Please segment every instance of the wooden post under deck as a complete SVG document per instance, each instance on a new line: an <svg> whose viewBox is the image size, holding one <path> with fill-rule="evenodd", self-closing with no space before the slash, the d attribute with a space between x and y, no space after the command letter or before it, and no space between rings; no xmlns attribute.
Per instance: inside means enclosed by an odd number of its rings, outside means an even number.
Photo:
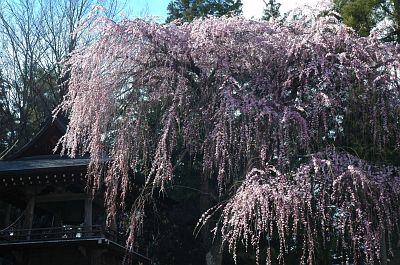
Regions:
<svg viewBox="0 0 400 265"><path fill-rule="evenodd" d="M87 231L90 232L92 231L92 224L93 226L92 219L93 205L93 201L92 197L86 197L84 200L84 223L87 228Z"/></svg>
<svg viewBox="0 0 400 265"><path fill-rule="evenodd" d="M4 218L4 226L7 227L10 225L11 210L12 208L11 204L7 204L6 211Z"/></svg>
<svg viewBox="0 0 400 265"><path fill-rule="evenodd" d="M29 241L31 232L30 230L32 229L34 213L35 203L35 196L33 195L31 195L27 203L27 205L25 211L24 229L29 229L29 231L27 233L27 238Z"/></svg>

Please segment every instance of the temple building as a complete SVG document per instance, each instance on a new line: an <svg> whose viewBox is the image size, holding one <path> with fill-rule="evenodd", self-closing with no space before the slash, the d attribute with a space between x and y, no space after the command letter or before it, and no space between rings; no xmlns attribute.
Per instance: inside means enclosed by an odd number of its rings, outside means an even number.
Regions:
<svg viewBox="0 0 400 265"><path fill-rule="evenodd" d="M105 226L106 217L102 191L97 192L94 196L87 189L86 172L89 161L88 157L72 158L61 156L59 152L52 152L57 142L66 132L66 124L61 118L55 118L47 121L42 129L28 144L15 152L12 148L1 157L0 162L0 265L72 265L113 265L121 264L126 256L125 241L126 230L121 228L122 218L115 216L115 222L111 228ZM134 252L129 254L129 264L149 264L149 259L138 253Z"/></svg>

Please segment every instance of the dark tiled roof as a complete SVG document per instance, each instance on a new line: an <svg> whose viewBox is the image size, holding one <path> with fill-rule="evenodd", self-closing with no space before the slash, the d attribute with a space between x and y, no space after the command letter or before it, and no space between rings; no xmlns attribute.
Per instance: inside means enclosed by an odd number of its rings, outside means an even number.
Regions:
<svg viewBox="0 0 400 265"><path fill-rule="evenodd" d="M57 158L52 157L48 158L44 158L32 157L32 159L9 160L0 161L0 174L13 173L17 173L35 170L46 170L76 167L83 167L88 165L91 159L87 158L78 158L74 159L63 157L59 157Z"/></svg>
<svg viewBox="0 0 400 265"><path fill-rule="evenodd" d="M16 150L18 147L18 141L12 147L0 154L0 160L6 160L19 159L28 156L40 154L40 155L47 154L54 154L53 149L61 136L65 134L67 126L66 127L67 122L64 118L60 117L52 118L54 117L49 117L45 122L40 131L27 143L23 146Z"/></svg>

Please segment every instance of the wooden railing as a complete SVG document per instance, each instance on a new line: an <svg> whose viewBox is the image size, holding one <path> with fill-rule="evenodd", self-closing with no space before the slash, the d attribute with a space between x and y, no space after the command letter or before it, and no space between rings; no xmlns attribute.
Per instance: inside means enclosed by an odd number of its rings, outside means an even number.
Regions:
<svg viewBox="0 0 400 265"><path fill-rule="evenodd" d="M63 241L84 239L99 238L104 238L115 242L124 245L124 238L115 231L110 229L107 229L102 226L98 225L88 226L71 226L67 225L69 226L55 227L40 228L24 229L11 229L5 230L0 232L0 243L13 242L30 242L55 240L56 241Z"/></svg>

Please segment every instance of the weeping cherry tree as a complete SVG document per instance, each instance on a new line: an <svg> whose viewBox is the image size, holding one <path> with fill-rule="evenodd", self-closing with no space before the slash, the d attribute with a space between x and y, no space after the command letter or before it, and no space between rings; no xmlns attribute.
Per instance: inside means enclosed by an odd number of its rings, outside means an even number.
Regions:
<svg viewBox="0 0 400 265"><path fill-rule="evenodd" d="M105 185L108 220L123 206L137 171L145 176L145 183L131 210L128 247L134 247L136 233L144 221L144 208L147 202L174 182L174 170L183 151L202 164L203 175L190 177L216 178L220 196L227 199L203 214L199 221L200 227L214 215L220 215L213 231L234 256L239 245L255 248L258 257L264 256L268 265L276 260L283 264L287 254L295 249L299 254L299 264L315 264L320 250L331 246L343 261L371 264L393 253L392 243L397 237L399 219L400 169L387 153L396 154L400 143L399 46L380 42L377 36L361 37L332 17L323 17L311 22L295 22L288 25L280 25L265 21L248 20L242 17L197 19L190 23L161 25L137 19L118 22L99 17L89 33L91 43L73 52L66 63L70 72L69 91L56 112L66 112L70 119L67 132L60 142L64 152L71 156L90 153L91 161L88 172L93 189Z"/></svg>

